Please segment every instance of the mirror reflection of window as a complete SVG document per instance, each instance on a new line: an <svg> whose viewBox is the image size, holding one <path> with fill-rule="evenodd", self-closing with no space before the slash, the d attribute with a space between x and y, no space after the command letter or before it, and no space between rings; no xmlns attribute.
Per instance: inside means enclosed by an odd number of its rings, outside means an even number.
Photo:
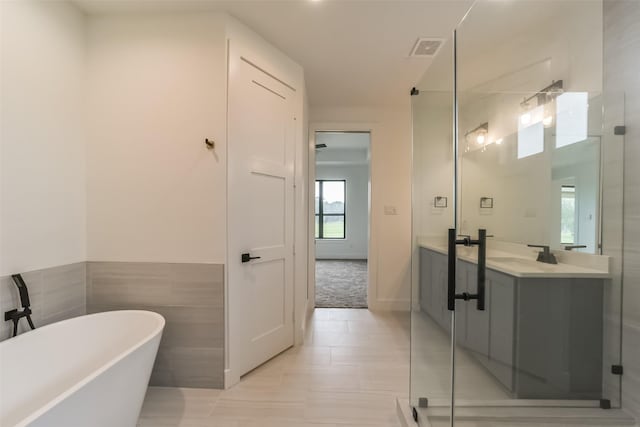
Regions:
<svg viewBox="0 0 640 427"><path fill-rule="evenodd" d="M556 128L556 148L558 148L586 140L588 136L588 92L567 92L557 97L556 102L557 107Z"/></svg>
<svg viewBox="0 0 640 427"><path fill-rule="evenodd" d="M563 185L561 188L561 244L566 245L572 245L576 243L576 207L575 186Z"/></svg>
<svg viewBox="0 0 640 427"><path fill-rule="evenodd" d="M519 116L518 123L518 134L517 151L518 159L520 159L543 152L544 150L544 126L543 122L544 114L544 107L540 106L523 113Z"/></svg>

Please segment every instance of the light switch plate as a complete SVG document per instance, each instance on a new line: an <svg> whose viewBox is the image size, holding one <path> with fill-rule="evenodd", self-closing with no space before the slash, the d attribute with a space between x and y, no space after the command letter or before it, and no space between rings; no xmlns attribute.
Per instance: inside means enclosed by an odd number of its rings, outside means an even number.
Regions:
<svg viewBox="0 0 640 427"><path fill-rule="evenodd" d="M397 211L395 206L385 205L384 208L384 214L387 215L397 215Z"/></svg>

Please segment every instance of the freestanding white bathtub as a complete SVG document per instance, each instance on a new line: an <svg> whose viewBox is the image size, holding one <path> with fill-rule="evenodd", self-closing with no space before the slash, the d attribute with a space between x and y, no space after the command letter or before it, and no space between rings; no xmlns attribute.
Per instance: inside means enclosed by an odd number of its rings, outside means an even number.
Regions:
<svg viewBox="0 0 640 427"><path fill-rule="evenodd" d="M0 427L132 427L136 425L165 323L164 317L156 313L145 311L114 311L83 316L48 325L7 340L0 343Z"/></svg>

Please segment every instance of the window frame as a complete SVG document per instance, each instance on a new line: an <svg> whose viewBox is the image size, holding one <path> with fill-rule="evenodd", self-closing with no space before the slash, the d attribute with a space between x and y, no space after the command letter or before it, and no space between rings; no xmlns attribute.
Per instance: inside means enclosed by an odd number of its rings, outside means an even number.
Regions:
<svg viewBox="0 0 640 427"><path fill-rule="evenodd" d="M315 202L314 205L314 214L315 218L318 218L318 234L316 237L314 233L315 240L347 240L347 190L346 179L316 179L314 182L319 184L318 189L319 189L318 208L318 213L315 212ZM326 182L340 182L343 184L344 204L344 211L342 214L336 213L324 213L323 198L323 184ZM324 225L323 217L343 217L343 237L323 237Z"/></svg>
<svg viewBox="0 0 640 427"><path fill-rule="evenodd" d="M578 208L577 203L578 203L576 187L575 184L562 184L560 190L561 215L560 226L561 224L560 243L562 245L575 245L578 239L578 220L577 222ZM572 194L574 204L573 215L573 221L574 221L572 233L574 242L563 242L562 235L562 228L563 224L562 217L562 204L566 194ZM571 189L574 191L565 191L565 187L567 189Z"/></svg>

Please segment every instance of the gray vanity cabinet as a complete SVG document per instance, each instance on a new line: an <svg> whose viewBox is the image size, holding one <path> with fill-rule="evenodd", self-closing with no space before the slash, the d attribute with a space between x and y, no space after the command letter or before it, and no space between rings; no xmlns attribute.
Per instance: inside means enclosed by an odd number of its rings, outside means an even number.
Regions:
<svg viewBox="0 0 640 427"><path fill-rule="evenodd" d="M488 310L482 311L477 310L475 301L465 302L460 300L456 302L457 324L462 324L464 329L461 339L457 342L462 345L472 352L476 357L483 361L487 359L489 355L489 315ZM472 293L476 293L477 265L459 260L457 275L458 280L457 293L465 292ZM487 290L491 289L488 285Z"/></svg>
<svg viewBox="0 0 640 427"><path fill-rule="evenodd" d="M517 311L515 336L517 340L514 355L514 391L516 395L528 398L575 399L598 399L602 398L603 302L604 281L600 279L560 279L539 278L519 280L515 300Z"/></svg>
<svg viewBox="0 0 640 427"><path fill-rule="evenodd" d="M512 372L514 353L513 335L514 331L514 300L515 278L492 270L487 270L485 293L485 311L478 311L475 301L465 302L458 300L456 310L457 315L456 324L458 328L456 333L457 344L463 347L479 362L492 372L495 377L506 387L511 390L513 378ZM469 262L459 261L457 273L457 293L463 292L476 293L477 265Z"/></svg>
<svg viewBox="0 0 640 427"><path fill-rule="evenodd" d="M420 251L420 302L421 310L429 315L439 325L448 332L450 329L450 314L446 306L447 296L447 283L448 271L447 256L440 253L422 248Z"/></svg>
<svg viewBox="0 0 640 427"><path fill-rule="evenodd" d="M488 268L486 274L485 311L478 311L475 301L456 301L456 344L479 362L514 398L531 399L599 399L601 395L602 373L603 279L542 278L518 278ZM420 248L420 297L421 309L446 331L450 332L450 313L447 309L447 256L429 249ZM457 260L457 292L477 293L477 264Z"/></svg>
<svg viewBox="0 0 640 427"><path fill-rule="evenodd" d="M487 280L490 291L487 295L487 311L490 317L489 326L489 353L488 368L499 381L509 390L513 390L513 373L515 345L514 341L515 331L515 302L516 282L515 278L492 270L487 270Z"/></svg>

